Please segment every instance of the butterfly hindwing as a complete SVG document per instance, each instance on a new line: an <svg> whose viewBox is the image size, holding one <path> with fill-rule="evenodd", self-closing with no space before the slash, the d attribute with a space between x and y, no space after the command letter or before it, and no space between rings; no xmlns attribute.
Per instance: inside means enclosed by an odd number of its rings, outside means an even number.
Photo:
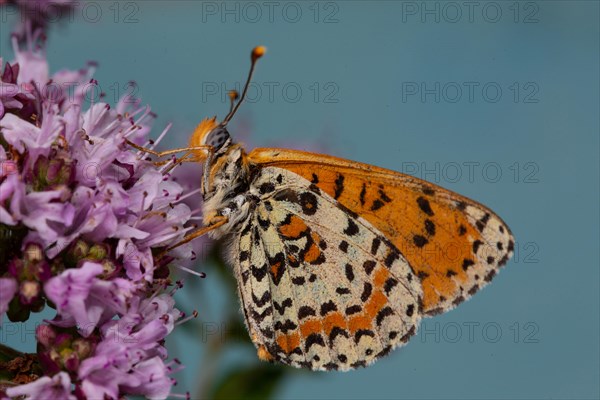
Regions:
<svg viewBox="0 0 600 400"><path fill-rule="evenodd" d="M424 293L423 302L424 314L433 315L449 310L476 292L491 280L512 255L514 240L509 229L498 216L481 204L430 183L399 173L368 165L328 156L283 149L255 149L248 156L249 162L261 168L277 167L290 171L307 180L316 188L330 196L344 208L368 221L380 234L398 248L420 279Z"/></svg>
<svg viewBox="0 0 600 400"><path fill-rule="evenodd" d="M313 369L347 369L366 365L407 341L416 331L422 312L422 285L402 253L370 223L344 207L331 196L295 173L279 168L266 167L261 170L251 189L261 198L238 235L236 253L240 254L235 264L243 307L251 334L262 358Z"/></svg>

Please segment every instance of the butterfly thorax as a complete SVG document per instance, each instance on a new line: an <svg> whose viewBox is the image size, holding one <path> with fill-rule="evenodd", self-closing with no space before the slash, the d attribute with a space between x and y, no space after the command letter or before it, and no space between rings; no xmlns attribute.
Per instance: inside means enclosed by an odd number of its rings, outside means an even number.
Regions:
<svg viewBox="0 0 600 400"><path fill-rule="evenodd" d="M205 168L204 177L203 197L204 201L203 206L204 223L208 225L215 216L224 216L229 219L226 224L210 233L213 238L218 238L232 231L246 219L257 199L249 192L250 182L250 169L246 154L241 144L230 144L214 155Z"/></svg>

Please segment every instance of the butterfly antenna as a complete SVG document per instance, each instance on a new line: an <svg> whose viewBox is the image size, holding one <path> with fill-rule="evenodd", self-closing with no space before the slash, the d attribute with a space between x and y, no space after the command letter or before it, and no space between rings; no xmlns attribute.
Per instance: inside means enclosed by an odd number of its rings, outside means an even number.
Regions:
<svg viewBox="0 0 600 400"><path fill-rule="evenodd" d="M266 52L266 47L262 46L258 46L253 49L251 56L251 65L247 80L243 89L242 94L239 100L226 116L221 124L222 127L225 127L237 111L239 107L245 98L253 75L257 60L263 56ZM230 99L232 99L231 92L230 93ZM233 106L233 99L232 104Z"/></svg>
<svg viewBox="0 0 600 400"><path fill-rule="evenodd" d="M231 90L230 92L229 90L228 96L230 100L230 107L228 115L232 113L235 103L235 102L239 97L239 93L235 90Z"/></svg>

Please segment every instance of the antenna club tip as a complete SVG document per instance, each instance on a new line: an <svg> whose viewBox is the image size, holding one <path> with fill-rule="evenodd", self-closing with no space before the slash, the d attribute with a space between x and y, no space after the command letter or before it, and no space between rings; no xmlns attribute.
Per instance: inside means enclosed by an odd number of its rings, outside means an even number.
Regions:
<svg viewBox="0 0 600 400"><path fill-rule="evenodd" d="M239 93L235 90L230 90L228 94L229 98L233 101L237 100L239 97Z"/></svg>
<svg viewBox="0 0 600 400"><path fill-rule="evenodd" d="M253 49L251 57L253 61L255 61L265 55L267 49L266 48L265 46L258 46Z"/></svg>

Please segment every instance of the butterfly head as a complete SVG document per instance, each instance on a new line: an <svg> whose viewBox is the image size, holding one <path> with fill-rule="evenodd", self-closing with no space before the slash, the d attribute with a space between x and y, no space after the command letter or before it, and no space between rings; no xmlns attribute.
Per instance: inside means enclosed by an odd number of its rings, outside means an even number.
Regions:
<svg viewBox="0 0 600 400"><path fill-rule="evenodd" d="M195 130L191 137L190 142L190 147L203 146L211 146L213 153L218 153L227 148L231 145L232 141L231 137L226 127L217 121L215 117L203 119Z"/></svg>

